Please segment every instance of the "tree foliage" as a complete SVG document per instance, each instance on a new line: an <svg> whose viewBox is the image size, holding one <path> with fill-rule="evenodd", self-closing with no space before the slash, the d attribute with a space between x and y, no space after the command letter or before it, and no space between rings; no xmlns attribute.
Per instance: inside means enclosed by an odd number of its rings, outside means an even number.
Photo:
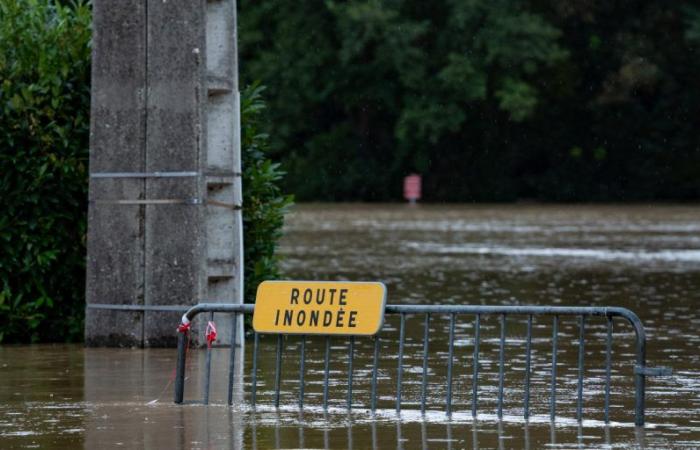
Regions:
<svg viewBox="0 0 700 450"><path fill-rule="evenodd" d="M261 80L269 89L272 137L271 149L290 171L285 185L301 199L328 200L399 200L402 176L414 171L423 173L427 199L456 201L537 199L544 200L636 200L697 198L700 193L700 148L694 124L700 108L697 78L700 13L691 1L670 2L637 0L568 2L549 0L440 0L428 2L413 0L312 0L304 2L241 0L239 19L244 77Z"/></svg>

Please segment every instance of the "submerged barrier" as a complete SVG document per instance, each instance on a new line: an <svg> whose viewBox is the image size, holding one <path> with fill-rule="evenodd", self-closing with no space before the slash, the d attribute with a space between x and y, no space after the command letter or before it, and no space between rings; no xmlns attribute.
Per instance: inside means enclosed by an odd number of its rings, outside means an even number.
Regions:
<svg viewBox="0 0 700 450"><path fill-rule="evenodd" d="M642 323L635 313L625 308L611 307L514 306L437 305L385 305L384 315L399 315L398 362L395 405L398 413L402 407L406 315L423 315L422 373L420 393L420 410L425 413L428 378L428 367L431 319L437 315L449 317L449 328L445 412L450 416L453 406L453 368L456 322L466 316L473 317L474 342L472 367L471 414L476 418L479 399L479 366L481 335L481 321L484 316L498 316L500 328L499 332L497 411L499 419L503 417L505 373L505 347L508 318L514 316L526 317L523 417L530 418L530 389L531 385L533 317L551 317L552 331L549 413L551 420L556 419L557 391L557 365L561 317L575 317L578 321L578 368L576 406L576 418L580 421L583 417L583 396L586 322L592 317L604 318L606 327L604 409L604 422L610 422L610 409L612 360L613 320L618 317L631 325L635 335L635 359L633 372L635 391L634 421L637 426L645 425L645 393L646 377L669 375L670 369L646 367L646 334ZM187 338L191 322L200 313L208 313L211 322L215 313L231 314L232 330L237 330L238 320L254 312L255 305L201 303L191 308L184 315L178 338L178 351L175 384L175 403L183 403L184 398ZM374 339L369 408L375 412L377 405L378 364L380 359L380 340L384 338L381 331L375 335L366 339ZM274 385L274 406L279 408L284 334L277 334ZM259 333L254 332L250 390L249 397L252 407L257 403ZM349 336L346 405L348 410L353 409L353 364L356 336ZM328 409L330 368L330 336L321 336L325 341L323 392L322 402L324 409ZM301 334L298 406L304 408L305 366L307 336ZM236 335L232 332L228 380L228 405L232 404L236 369L235 360ZM211 346L207 346L203 403L208 405L211 365Z"/></svg>

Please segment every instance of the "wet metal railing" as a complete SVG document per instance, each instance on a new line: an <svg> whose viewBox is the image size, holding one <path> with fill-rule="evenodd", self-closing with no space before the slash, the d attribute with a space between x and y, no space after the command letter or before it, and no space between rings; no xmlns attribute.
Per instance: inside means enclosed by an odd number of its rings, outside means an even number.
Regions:
<svg viewBox="0 0 700 450"><path fill-rule="evenodd" d="M400 412L402 403L406 315L423 315L422 373L420 395L420 410L425 413L428 376L428 366L431 316L444 315L449 316L449 329L445 410L448 415L452 414L453 372L456 321L463 316L472 316L474 320L474 335L471 415L476 418L479 398L479 366L482 316L498 315L499 323L497 414L499 419L503 417L505 370L505 351L507 318L511 316L527 317L525 345L525 362L523 414L526 421L530 416L530 394L531 386L533 317L552 317L552 336L549 414L552 421L556 418L558 343L560 318L565 316L578 318L578 361L576 407L576 417L580 422L583 417L583 394L586 321L591 317L604 317L606 326L604 408L604 421L610 422L610 397L612 354L612 327L614 317L622 318L631 325L635 333L635 350L636 358L634 370L635 398L635 425L642 426L645 420L645 384L647 376L662 376L671 373L668 369L646 367L646 337L644 327L637 315L628 309L615 307L487 306L457 305L386 305L385 315L399 315L398 360L396 383L396 411ZM175 403L183 403L187 339L186 335L190 323L199 313L208 312L212 321L214 313L230 313L232 317L232 330L236 330L239 316L253 313L255 305L217 304L202 303L191 308L184 316L178 340L178 354L175 385ZM380 333L374 336L374 346L370 393L370 409L375 412L377 405L378 370L380 354ZM284 335L278 335L275 355L274 406L279 408L284 344ZM259 334L253 333L253 347L250 400L253 407L257 402ZM349 411L353 406L353 363L355 348L355 337L349 337L346 405ZM325 347L322 402L324 410L328 408L330 368L330 337L325 335ZM298 407L304 408L305 365L307 337L301 335ZM232 332L228 386L228 403L232 405L235 368L236 335ZM211 366L211 348L207 348L204 378L204 403L208 404Z"/></svg>

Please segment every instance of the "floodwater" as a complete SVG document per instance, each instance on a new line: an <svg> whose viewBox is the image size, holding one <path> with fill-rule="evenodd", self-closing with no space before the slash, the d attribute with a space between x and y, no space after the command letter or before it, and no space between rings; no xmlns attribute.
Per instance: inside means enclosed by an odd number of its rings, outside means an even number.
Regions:
<svg viewBox="0 0 700 450"><path fill-rule="evenodd" d="M524 321L517 317L507 317L504 419L496 420L499 318L483 317L477 419L471 417L473 317L459 316L455 331L453 415L445 416L448 318L433 316L430 325L427 414L418 412L422 372L423 318L407 316L401 414L395 410L398 353L396 317L389 317L381 333L378 411L374 416L368 411L373 342L358 337L353 364L353 411L345 410L348 381L347 339L332 339L330 409L325 413L321 406L324 340L308 338L304 406L299 412L299 337L285 340L280 408L273 408L275 338L261 338L257 408L249 404L252 344L246 343L243 383L237 381L234 407L225 406L228 349L213 350L211 406L199 405L205 351L189 351L186 406L171 404L175 350L84 349L78 346L0 346L0 448L9 448L373 448L684 448L700 448L700 249L700 208L689 206L574 206L548 205L447 206L359 205L301 205L289 217L281 250L285 277L298 279L379 280L388 286L388 303L441 304L621 306L634 310L645 324L648 336L648 365L672 367L671 377L647 378L647 427L633 427L633 332L624 321L615 321L610 425L603 422L605 320L592 318L586 323L584 421L575 421L578 347L578 326L574 318L561 318L557 373L557 421L549 421L551 354L551 319L536 317L534 322L531 419L523 421Z"/></svg>

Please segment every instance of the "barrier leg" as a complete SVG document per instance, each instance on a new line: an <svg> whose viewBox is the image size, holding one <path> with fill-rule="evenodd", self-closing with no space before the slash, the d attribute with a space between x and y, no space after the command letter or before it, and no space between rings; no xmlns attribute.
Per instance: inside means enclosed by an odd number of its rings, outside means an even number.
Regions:
<svg viewBox="0 0 700 450"><path fill-rule="evenodd" d="M178 335L177 360L175 382L175 389L174 400L176 404L180 404L183 402L184 394L184 385L186 358L186 353L187 337L185 332L180 332Z"/></svg>

